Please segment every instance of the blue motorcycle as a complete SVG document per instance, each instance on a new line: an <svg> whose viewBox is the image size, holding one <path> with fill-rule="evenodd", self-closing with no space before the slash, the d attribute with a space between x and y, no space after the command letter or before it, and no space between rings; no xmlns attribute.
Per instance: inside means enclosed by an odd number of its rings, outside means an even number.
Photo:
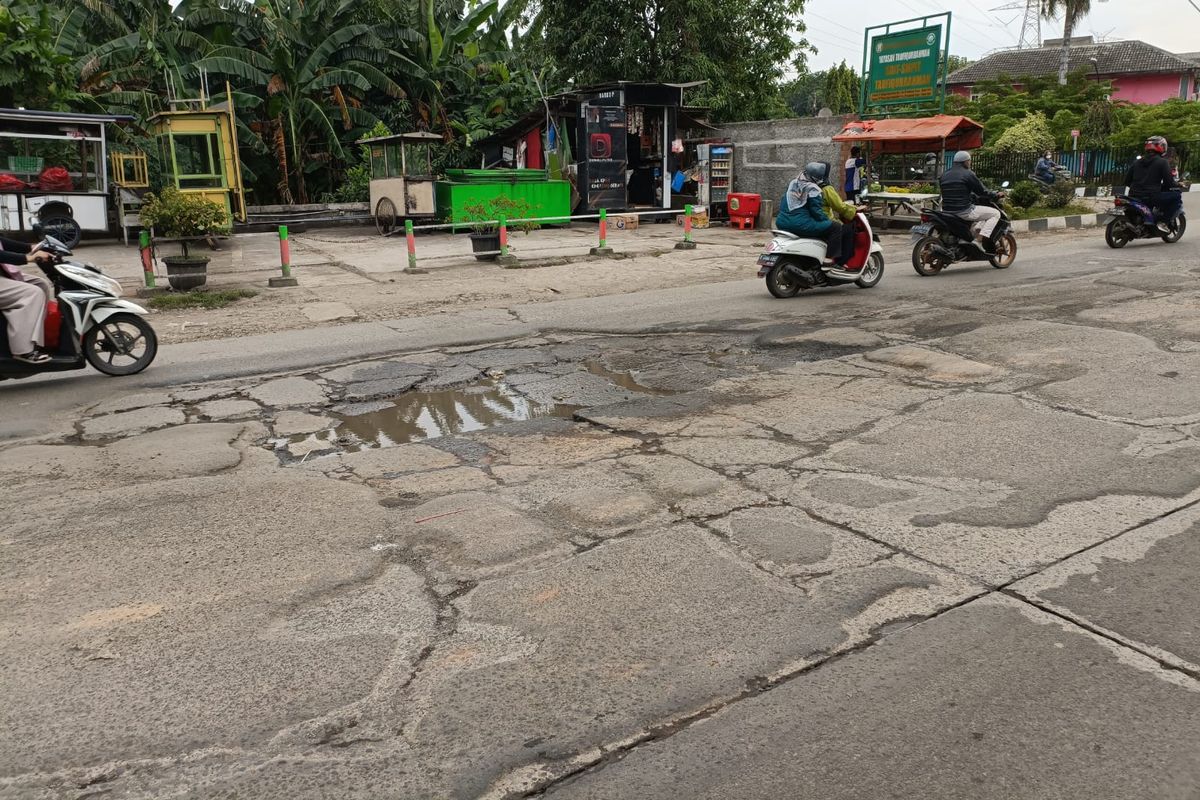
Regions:
<svg viewBox="0 0 1200 800"><path fill-rule="evenodd" d="M1116 250L1136 239L1154 239L1161 238L1164 242L1171 243L1177 242L1182 236L1186 228L1186 217L1182 208L1170 219L1160 221L1152 208L1143 202L1131 197L1117 196L1115 200L1116 206L1108 212L1112 219L1106 227L1105 236L1106 243Z"/></svg>

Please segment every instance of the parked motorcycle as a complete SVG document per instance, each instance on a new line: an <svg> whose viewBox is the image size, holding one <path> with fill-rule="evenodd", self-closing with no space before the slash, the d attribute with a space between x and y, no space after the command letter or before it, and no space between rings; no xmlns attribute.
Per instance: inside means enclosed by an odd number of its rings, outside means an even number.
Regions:
<svg viewBox="0 0 1200 800"><path fill-rule="evenodd" d="M1182 236L1186 228L1186 217L1181 204L1179 211L1172 218L1165 220L1166 232L1158 227L1159 221L1155 212L1150 206L1135 198L1124 196L1116 196L1115 205L1108 213L1112 218L1105 230L1105 239L1107 244L1114 249L1119 249L1135 239L1154 239L1161 238L1164 242L1171 243L1177 242Z"/></svg>
<svg viewBox="0 0 1200 800"><path fill-rule="evenodd" d="M772 230L773 238L756 262L759 266L758 277L765 278L768 290L775 298L789 298L811 288L848 284L852 283L862 288L871 288L880 282L884 272L884 258L879 237L873 231L864 214L858 213L850 224L854 225L854 252L844 269L825 262L826 242L818 239L802 238L784 231Z"/></svg>
<svg viewBox="0 0 1200 800"><path fill-rule="evenodd" d="M923 276L933 276L954 263L976 261L988 261L995 269L1006 269L1014 263L1017 252L1017 243L1012 230L1010 219L998 203L980 199L977 204L999 209L1002 214L993 234L994 252L990 253L974 241L973 224L952 213L925 209L921 215L921 223L911 229L913 241L912 263L916 272Z"/></svg>
<svg viewBox="0 0 1200 800"><path fill-rule="evenodd" d="M30 364L13 359L6 336L0 336L0 379L28 377L35 374L80 369L89 364L104 374L116 376L132 375L142 371L153 361L157 352L157 339L154 330L144 318L147 310L121 297L121 285L92 265L68 260L72 253L63 243L52 237L47 237L37 246L53 255L53 262L39 265L54 287L55 299L49 305L44 331L45 347L52 359L42 364Z"/></svg>

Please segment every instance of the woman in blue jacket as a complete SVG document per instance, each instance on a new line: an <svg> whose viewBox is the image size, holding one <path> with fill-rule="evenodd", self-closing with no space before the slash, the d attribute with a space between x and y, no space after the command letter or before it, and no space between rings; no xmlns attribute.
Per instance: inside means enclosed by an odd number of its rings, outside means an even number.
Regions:
<svg viewBox="0 0 1200 800"><path fill-rule="evenodd" d="M776 219L776 228L802 237L823 240L827 244L826 257L835 261L841 257L842 224L832 218L825 210L820 181L825 178L826 166L822 163L812 162L807 164L799 176L790 183L780 203L780 210Z"/></svg>

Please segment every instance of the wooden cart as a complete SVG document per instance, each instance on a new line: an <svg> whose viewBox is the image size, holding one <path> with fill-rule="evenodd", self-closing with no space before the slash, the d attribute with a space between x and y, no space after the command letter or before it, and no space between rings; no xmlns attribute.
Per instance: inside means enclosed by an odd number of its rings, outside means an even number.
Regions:
<svg viewBox="0 0 1200 800"><path fill-rule="evenodd" d="M434 189L435 178L432 166L432 146L442 141L442 136L427 132L408 133L360 140L360 144L369 145L371 174L370 187L370 205L377 228L381 235L389 235L404 219L433 218L436 212Z"/></svg>

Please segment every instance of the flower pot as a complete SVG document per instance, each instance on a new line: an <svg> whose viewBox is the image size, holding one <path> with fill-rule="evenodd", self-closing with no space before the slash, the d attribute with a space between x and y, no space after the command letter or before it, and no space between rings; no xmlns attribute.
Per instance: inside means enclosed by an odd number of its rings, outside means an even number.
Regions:
<svg viewBox="0 0 1200 800"><path fill-rule="evenodd" d="M472 248L476 259L482 261L494 261L499 257L500 243L499 231L491 231L480 233L471 233Z"/></svg>
<svg viewBox="0 0 1200 800"><path fill-rule="evenodd" d="M209 258L201 256L167 256L162 259L166 266L168 281L172 289L179 291L188 291L204 286L207 280L207 267Z"/></svg>

